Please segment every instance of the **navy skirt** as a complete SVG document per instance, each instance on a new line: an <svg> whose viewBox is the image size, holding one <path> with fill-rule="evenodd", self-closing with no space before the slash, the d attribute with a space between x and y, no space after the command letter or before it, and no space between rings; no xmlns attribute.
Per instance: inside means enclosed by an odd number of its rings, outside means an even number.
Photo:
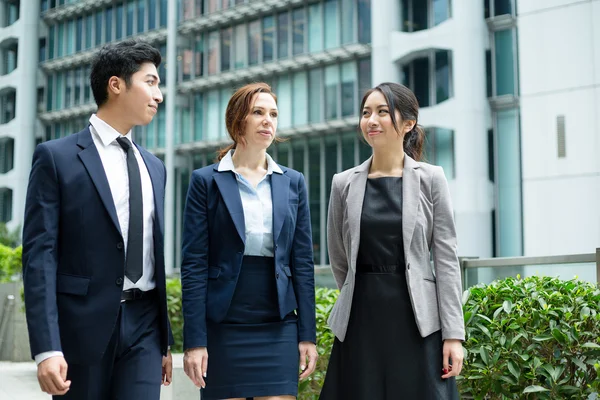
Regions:
<svg viewBox="0 0 600 400"><path fill-rule="evenodd" d="M206 388L201 389L201 400L212 400L232 398L251 398L261 396L298 395L299 360L297 318L294 312L282 319L279 315L275 273L274 259L269 257L245 256L231 304L226 317L221 323L207 321L209 358L206 381Z"/></svg>

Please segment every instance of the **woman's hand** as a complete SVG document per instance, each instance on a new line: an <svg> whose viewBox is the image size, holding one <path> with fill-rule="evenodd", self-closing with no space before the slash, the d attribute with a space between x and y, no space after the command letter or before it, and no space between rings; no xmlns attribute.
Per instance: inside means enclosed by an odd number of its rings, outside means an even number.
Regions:
<svg viewBox="0 0 600 400"><path fill-rule="evenodd" d="M309 375L313 373L316 367L316 363L318 356L315 343L310 342L299 342L300 364L300 369L302 372L300 376L300 380L306 379ZM308 357L308 368L306 361Z"/></svg>
<svg viewBox="0 0 600 400"><path fill-rule="evenodd" d="M208 356L207 347L199 347L185 350L183 362L184 364L184 371L186 374L198 388L205 388L206 384L204 380L207 376Z"/></svg>
<svg viewBox="0 0 600 400"><path fill-rule="evenodd" d="M461 340L455 339L446 339L443 344L443 371L442 379L446 379L451 377L460 375L462 369L463 363L464 353ZM453 362L450 365L450 359Z"/></svg>

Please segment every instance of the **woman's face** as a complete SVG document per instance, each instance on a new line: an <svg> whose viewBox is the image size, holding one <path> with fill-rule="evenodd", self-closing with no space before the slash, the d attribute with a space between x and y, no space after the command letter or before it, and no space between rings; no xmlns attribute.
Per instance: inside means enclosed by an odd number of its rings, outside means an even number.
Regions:
<svg viewBox="0 0 600 400"><path fill-rule="evenodd" d="M276 103L273 97L267 93L256 93L252 100L250 111L246 118L246 123L244 137L246 146L252 149L261 150L267 149L273 141L276 133L278 112Z"/></svg>
<svg viewBox="0 0 600 400"><path fill-rule="evenodd" d="M370 146L374 148L381 147L402 145L404 134L404 129L399 130L402 134L398 133L395 128L390 113L392 111L388 105L384 96L381 92L375 90L367 98L364 105L360 122L360 126L363 136ZM397 110L393 110L395 113L396 120L401 127L405 125L402 121L400 114Z"/></svg>

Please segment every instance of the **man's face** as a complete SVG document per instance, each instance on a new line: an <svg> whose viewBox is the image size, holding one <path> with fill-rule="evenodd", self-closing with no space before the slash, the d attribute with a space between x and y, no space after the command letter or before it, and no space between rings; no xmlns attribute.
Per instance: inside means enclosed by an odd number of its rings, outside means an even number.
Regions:
<svg viewBox="0 0 600 400"><path fill-rule="evenodd" d="M146 125L150 123L158 110L158 104L163 101L162 93L159 88L160 81L156 67L153 63L148 62L141 65L140 69L132 75L129 86L126 89L119 97L119 108L123 111L123 115L131 125Z"/></svg>

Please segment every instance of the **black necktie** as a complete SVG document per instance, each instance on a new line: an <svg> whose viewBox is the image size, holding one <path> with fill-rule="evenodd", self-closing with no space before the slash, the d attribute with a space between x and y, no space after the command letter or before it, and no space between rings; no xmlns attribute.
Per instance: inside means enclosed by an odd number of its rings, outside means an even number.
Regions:
<svg viewBox="0 0 600 400"><path fill-rule="evenodd" d="M132 144L127 138L121 136L116 140L125 151L127 155L127 167L129 179L129 221L128 236L125 271L125 276L135 283L141 278L143 271L143 204L141 178L138 164Z"/></svg>

